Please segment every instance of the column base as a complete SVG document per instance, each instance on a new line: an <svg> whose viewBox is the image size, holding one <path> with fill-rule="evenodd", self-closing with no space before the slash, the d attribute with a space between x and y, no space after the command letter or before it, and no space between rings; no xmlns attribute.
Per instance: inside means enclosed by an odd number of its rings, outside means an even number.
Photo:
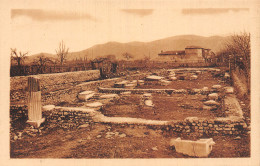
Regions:
<svg viewBox="0 0 260 166"><path fill-rule="evenodd" d="M45 118L43 118L39 120L27 120L27 122L25 123L27 123L35 127L35 128L39 128L39 127L41 124L42 123L45 121Z"/></svg>

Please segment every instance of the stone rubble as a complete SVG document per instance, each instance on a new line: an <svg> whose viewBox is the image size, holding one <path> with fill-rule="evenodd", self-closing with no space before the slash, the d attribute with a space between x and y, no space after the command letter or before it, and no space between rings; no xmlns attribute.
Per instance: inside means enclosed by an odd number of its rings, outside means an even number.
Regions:
<svg viewBox="0 0 260 166"><path fill-rule="evenodd" d="M209 101L205 101L204 104L208 106L219 106L221 104L213 100L207 100Z"/></svg>
<svg viewBox="0 0 260 166"><path fill-rule="evenodd" d="M106 99L117 98L119 96L116 94L107 94L99 96L100 99Z"/></svg>
<svg viewBox="0 0 260 166"><path fill-rule="evenodd" d="M196 75L192 75L190 78L190 80L197 80L198 78L198 76Z"/></svg>
<svg viewBox="0 0 260 166"><path fill-rule="evenodd" d="M225 93L228 94L233 94L234 92L234 88L232 87L224 87Z"/></svg>
<svg viewBox="0 0 260 166"><path fill-rule="evenodd" d="M158 148L157 147L153 147L152 150L154 151L158 151Z"/></svg>
<svg viewBox="0 0 260 166"><path fill-rule="evenodd" d="M92 102L94 103L89 103L85 105L88 107L95 108L103 106L104 105L100 102Z"/></svg>
<svg viewBox="0 0 260 166"><path fill-rule="evenodd" d="M219 90L223 87L220 85L214 85L213 84L212 89L217 90Z"/></svg>
<svg viewBox="0 0 260 166"><path fill-rule="evenodd" d="M145 100L144 102L146 106L150 107L154 107L154 105L152 101L153 100Z"/></svg>
<svg viewBox="0 0 260 166"><path fill-rule="evenodd" d="M118 82L114 84L114 87L117 88L125 88L125 85L129 82L125 80L124 81Z"/></svg>
<svg viewBox="0 0 260 166"><path fill-rule="evenodd" d="M218 93L210 93L212 94L208 94L209 101L210 100L216 100L214 101L218 100L219 96Z"/></svg>
<svg viewBox="0 0 260 166"><path fill-rule="evenodd" d="M94 96L95 92L93 91L84 91L78 94L78 99L83 101L87 101L89 99Z"/></svg>
<svg viewBox="0 0 260 166"><path fill-rule="evenodd" d="M131 92L129 91L125 92L121 92L120 95L125 95L126 96L131 95Z"/></svg>
<svg viewBox="0 0 260 166"><path fill-rule="evenodd" d="M177 79L177 77L173 76L168 78L172 81L176 81Z"/></svg>
<svg viewBox="0 0 260 166"><path fill-rule="evenodd" d="M136 86L136 84L130 83L128 84L126 84L125 87L127 89L134 89Z"/></svg>

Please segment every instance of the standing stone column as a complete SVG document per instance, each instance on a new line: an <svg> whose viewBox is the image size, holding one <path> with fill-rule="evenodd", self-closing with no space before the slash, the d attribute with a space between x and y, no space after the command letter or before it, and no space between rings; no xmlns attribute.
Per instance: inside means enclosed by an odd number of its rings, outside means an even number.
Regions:
<svg viewBox="0 0 260 166"><path fill-rule="evenodd" d="M30 76L32 77L28 77L28 114L28 119L27 123L28 123L34 126L35 127L39 127L42 122L46 119L42 118L42 109L41 98L40 83L40 79L35 76Z"/></svg>

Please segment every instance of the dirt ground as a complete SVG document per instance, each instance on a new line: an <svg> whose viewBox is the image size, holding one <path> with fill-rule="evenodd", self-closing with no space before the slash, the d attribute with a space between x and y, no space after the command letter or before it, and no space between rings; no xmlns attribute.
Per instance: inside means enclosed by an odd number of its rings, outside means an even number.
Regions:
<svg viewBox="0 0 260 166"><path fill-rule="evenodd" d="M194 116L201 118L206 118L223 117L224 115L220 107L216 110L212 111L206 110L202 110L203 102L207 100L206 95L201 95L197 94L195 95L179 94L165 95L153 94L152 100L154 104L153 108L150 107L140 106L141 97L137 95L130 95L132 96L122 97L113 104L109 104L104 107L102 111L106 116L127 117L131 117L148 119L159 120L182 120L189 116L193 117ZM157 89L188 89L208 87L210 89L214 85L219 84L224 86L223 82L219 77L215 77L209 72L205 71L198 75L198 80L182 80L172 81L169 85L165 86L159 85L143 85L136 87L139 89L150 89L148 88Z"/></svg>
<svg viewBox="0 0 260 166"><path fill-rule="evenodd" d="M150 129L146 127L136 126L120 126L100 124L96 124L89 128L81 128L73 130L66 130L57 128L51 131L46 132L39 136L33 137L29 137L26 139L11 142L11 158L190 158L190 157L176 152L174 148L169 146L170 140L179 137L183 139L199 139L195 136L183 135L176 133L172 133L166 132L160 129ZM237 136L213 136L212 138L216 143L213 147L213 149L209 157L213 158L244 157L250 157L250 139L248 135L241 135L239 139L235 139ZM107 136L108 131L115 134Z"/></svg>
<svg viewBox="0 0 260 166"><path fill-rule="evenodd" d="M143 101L141 100L142 95L133 94L129 96L124 96L119 99L114 102L116 103L110 103L104 106L102 110L102 113L107 116L118 117L130 117L147 119L158 120L183 120L188 117L192 117L207 118L212 119L216 117L225 116L219 107L217 110L212 111L208 110L202 110L203 103L207 98L207 96L198 94L194 95L174 94L171 95L153 94L152 100L155 107L148 107L143 104L139 104Z"/></svg>

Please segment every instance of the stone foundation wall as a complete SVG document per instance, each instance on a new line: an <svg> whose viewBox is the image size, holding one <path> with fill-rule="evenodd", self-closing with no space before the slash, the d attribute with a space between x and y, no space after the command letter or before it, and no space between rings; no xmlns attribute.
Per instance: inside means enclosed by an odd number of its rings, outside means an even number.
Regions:
<svg viewBox="0 0 260 166"><path fill-rule="evenodd" d="M48 74L43 74L37 75L41 80L40 85L41 83L41 88L42 94L47 94L51 92L57 91L71 87L72 87L82 82L91 81L96 80L100 78L100 74L99 70L91 70L87 71L69 72L62 73ZM17 77L11 77L10 80L10 98L11 102L19 102L26 101L27 97L27 93L26 95L27 90L28 78L30 76L19 76Z"/></svg>
<svg viewBox="0 0 260 166"><path fill-rule="evenodd" d="M10 106L10 120L11 124L15 121L23 119L26 119L27 121L28 117L28 110L27 106L23 105L14 105Z"/></svg>
<svg viewBox="0 0 260 166"><path fill-rule="evenodd" d="M60 127L68 129L69 128L74 128L79 126L80 125L90 123L92 122L92 119L89 113L81 111L66 111L59 109L55 109L52 111L43 111L42 115L45 120L45 121L42 125L46 128L51 128ZM20 127L26 125L26 121L28 120L28 110L27 106L23 105L20 105L16 106L10 106L10 115L11 131L12 131ZM20 125L22 126L18 126L19 125Z"/></svg>
<svg viewBox="0 0 260 166"><path fill-rule="evenodd" d="M156 126L157 129L162 129L171 132L185 133L187 134L192 133L196 133L210 135L237 135L242 134L248 131L246 123L241 119L233 120L229 118L204 119L200 119L191 117L184 120L172 121L168 123L169 124ZM83 124L90 125L94 122L90 113L78 110L77 111L73 110L55 109L51 111L44 111L43 116L46 120L42 125L47 128L61 127L66 129L73 128L77 127ZM11 114L10 112L11 123L15 121L19 120L25 123L28 118L27 117L28 111L26 106L10 106ZM140 126L137 124L131 124L131 126ZM13 129L11 126L11 132ZM150 125L145 125L148 127Z"/></svg>
<svg viewBox="0 0 260 166"><path fill-rule="evenodd" d="M83 124L88 124L88 125L93 122L92 118L91 117L88 113L81 111L65 111L57 109L52 110L54 111L48 112L49 111L43 112L43 115L45 118L46 119L44 123L45 127L49 128L60 127L67 129L70 128L74 128L79 126Z"/></svg>
<svg viewBox="0 0 260 166"><path fill-rule="evenodd" d="M169 130L174 131L172 132L190 133L195 132L208 135L237 135L243 133L247 131L247 127L246 123L242 120L232 121L227 118L224 118L221 120L214 119L210 120L202 119L192 120L176 121L169 125Z"/></svg>

